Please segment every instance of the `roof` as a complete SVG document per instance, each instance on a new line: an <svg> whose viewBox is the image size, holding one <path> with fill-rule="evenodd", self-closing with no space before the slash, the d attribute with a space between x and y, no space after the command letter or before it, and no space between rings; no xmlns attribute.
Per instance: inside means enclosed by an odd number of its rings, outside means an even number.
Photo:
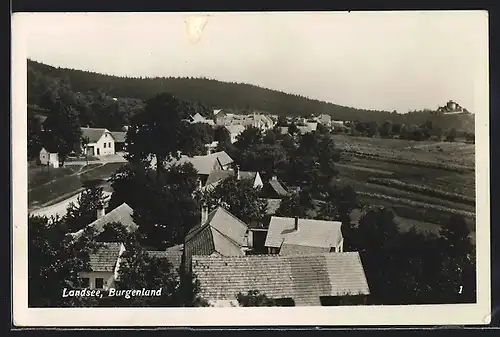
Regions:
<svg viewBox="0 0 500 337"><path fill-rule="evenodd" d="M298 230L294 230L295 224L295 218L290 218L273 216L270 221L268 233L266 239L265 246L279 248L284 243L307 246L320 247L336 247L342 238L341 227L341 222L335 221L330 221L306 219L299 219Z"/></svg>
<svg viewBox="0 0 500 337"><path fill-rule="evenodd" d="M138 227L133 218L133 209L125 203L124 203L119 206L103 216L99 218L87 226L86 228L93 228L96 232L98 234L104 231L105 225L111 223L116 222L120 223L131 232L135 231ZM83 232L85 228L71 235L75 238L79 237Z"/></svg>
<svg viewBox="0 0 500 337"><path fill-rule="evenodd" d="M206 182L206 185L212 185L222 181L232 176L234 176L235 172L234 170L230 169L228 170L222 170L212 171L209 175ZM240 179L250 179L254 180L256 177L258 173L257 172L245 171L240 171Z"/></svg>
<svg viewBox="0 0 500 337"><path fill-rule="evenodd" d="M98 141L102 136L104 132L109 132L107 129L103 128L92 128L82 127L81 129L83 138L88 138L90 143L94 143Z"/></svg>
<svg viewBox="0 0 500 337"><path fill-rule="evenodd" d="M233 159L224 151L219 151L211 154L200 156L189 157L184 155L177 161L173 161L173 163L184 163L188 162L192 164L194 168L199 172L197 173L204 175L208 175L214 171L215 167L219 166L223 167L232 163Z"/></svg>
<svg viewBox="0 0 500 337"><path fill-rule="evenodd" d="M96 272L114 272L121 252L122 244L120 243L104 243L94 252L89 254L89 262L91 271Z"/></svg>
<svg viewBox="0 0 500 337"><path fill-rule="evenodd" d="M192 228L185 237L185 248L186 264L189 268L191 255L210 255L214 253L224 256L245 255L241 248L247 246L246 237L248 229L247 225L223 208L218 207L208 215L208 219L204 224Z"/></svg>
<svg viewBox="0 0 500 337"><path fill-rule="evenodd" d="M180 267L182 262L182 257L184 246L183 244L181 244L170 247L163 251L156 251L150 250L146 251L147 254L154 257L159 258L164 258L168 260L172 265L172 266L175 271L179 270Z"/></svg>
<svg viewBox="0 0 500 337"><path fill-rule="evenodd" d="M326 247L319 247L300 245L295 244L283 243L280 250L279 255L304 255L317 254L326 253L330 252L330 248Z"/></svg>
<svg viewBox="0 0 500 337"><path fill-rule="evenodd" d="M295 256L265 255L234 256L226 257L193 256L193 271L199 282L199 295L206 300L234 300L239 292L246 293L251 290L258 290L271 298L293 298L296 306L319 305L319 296L332 296L369 294L369 289L363 267L358 252L348 252L346 253L331 253Z"/></svg>
<svg viewBox="0 0 500 337"><path fill-rule="evenodd" d="M241 125L229 125L224 127L231 133L229 134L238 134L242 133L245 129L245 126Z"/></svg>
<svg viewBox="0 0 500 337"><path fill-rule="evenodd" d="M115 140L115 142L122 143L124 143L126 138L126 132L121 131L117 131L115 132L111 132L111 134Z"/></svg>
<svg viewBox="0 0 500 337"><path fill-rule="evenodd" d="M269 184L274 191L280 196L285 197L289 195L288 191L284 188L282 184L276 179L271 179L270 181L269 179Z"/></svg>

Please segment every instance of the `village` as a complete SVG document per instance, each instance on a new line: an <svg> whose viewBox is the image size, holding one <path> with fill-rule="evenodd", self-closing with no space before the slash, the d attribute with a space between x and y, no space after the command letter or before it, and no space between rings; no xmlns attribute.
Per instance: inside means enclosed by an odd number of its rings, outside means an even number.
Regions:
<svg viewBox="0 0 500 337"><path fill-rule="evenodd" d="M355 201L346 206L350 201L344 189L325 189L331 196L330 201L318 200L322 192L312 192L313 180L305 185L286 183L279 170L268 170L264 167L252 171L244 170L227 152L238 153L234 148L242 143L254 135L285 138L300 148L309 142L329 142L332 134L350 134L349 122L335 121L327 114L310 115L306 117L280 117L259 112L244 115L227 112L223 109L215 109L207 116L197 113L181 120L185 124L200 126L215 130L224 130L225 144L212 140L204 145L204 154L194 155L177 150L178 157L157 163L156 156L149 157L145 170L177 170L187 163L196 173L196 181L191 196L198 208L172 240L157 240L170 231L167 224L150 223L156 221L168 223L176 220L138 217L147 222L149 239L145 240L141 249L149 256L167 262L174 274L175 289L181 289L183 281L191 284L195 276L197 286L196 297L203 300L206 306L224 307L245 306L307 306L362 305L370 304L371 287L365 269L370 260L361 256L358 247L364 250L369 249L353 239L353 228L357 228L363 217L380 216L378 227L394 222L385 208L361 205ZM79 230L65 234L73 243L84 238L90 230L94 236L110 237L109 232L116 231L111 240L100 239L98 247L89 253L89 266L78 272L78 289L98 290L109 294L123 288L123 262L127 253L125 236L115 235L120 232L137 233L145 226L138 222L137 209L122 200L136 200L136 196L116 197L117 193L111 188L104 192L86 209L87 217L73 216L81 224ZM128 152L136 125L118 131L84 126L80 128L81 139L70 156L76 156L73 162L118 162L127 165ZM44 146L39 153L39 164L56 169L72 162L62 163L56 151ZM96 193L94 185L73 198L71 206L67 200L64 208L70 209L89 202L85 197ZM57 214L32 213L32 216L45 217L46 224L67 217L63 210ZM153 212L155 207L145 201L140 212ZM329 163L328 152L316 153L318 159ZM245 216L246 208L255 209L263 214ZM384 235L369 230L360 231L357 235ZM305 205L312 209L319 203L319 212L304 211ZM331 171L332 177L327 173L322 184L334 178L335 172ZM185 172L181 170L176 177L180 180ZM345 243L345 234L351 238L351 242ZM148 280L142 280L137 284L148 284ZM83 219L93 219L85 224ZM139 190L130 193L142 194Z"/></svg>

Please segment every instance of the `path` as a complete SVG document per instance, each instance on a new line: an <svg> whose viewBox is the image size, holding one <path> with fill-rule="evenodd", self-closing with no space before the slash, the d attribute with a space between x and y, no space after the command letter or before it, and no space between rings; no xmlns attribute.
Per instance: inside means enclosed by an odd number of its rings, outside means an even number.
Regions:
<svg viewBox="0 0 500 337"><path fill-rule="evenodd" d="M76 203L78 199L82 192L79 193L52 205L37 209L30 213L30 215L39 216L44 216L49 217L58 215L61 216L65 216L67 208L71 202ZM111 196L111 192L107 192L103 192L105 197Z"/></svg>

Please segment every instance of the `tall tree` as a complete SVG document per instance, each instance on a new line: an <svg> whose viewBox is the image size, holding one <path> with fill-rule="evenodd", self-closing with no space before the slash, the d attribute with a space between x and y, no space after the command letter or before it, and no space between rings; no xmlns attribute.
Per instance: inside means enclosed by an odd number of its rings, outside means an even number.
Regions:
<svg viewBox="0 0 500 337"><path fill-rule="evenodd" d="M81 131L80 124L77 112L71 107L59 101L54 104L54 106L44 123L43 141L43 145L51 150L57 152L61 166L63 166L67 157L75 148L81 144Z"/></svg>
<svg viewBox="0 0 500 337"><path fill-rule="evenodd" d="M146 159L150 159L154 157L156 161L156 171L158 175L163 171L166 160L173 158L179 158L180 154L189 144L191 140L188 131L188 124L189 112L181 109L185 106L172 95L167 93L162 93L146 101L144 110L131 118L131 125L127 133L126 140L127 159L134 161L142 161Z"/></svg>
<svg viewBox="0 0 500 337"><path fill-rule="evenodd" d="M312 198L310 192L306 190L302 190L298 193L294 193L287 197L283 198L278 209L277 208L276 214L277 216L286 217L293 217L308 218L309 213L314 207Z"/></svg>
<svg viewBox="0 0 500 337"><path fill-rule="evenodd" d="M66 224L71 232L75 232L85 227L97 219L98 210L104 207L103 202L104 195L103 194L103 188L98 186L89 186L79 195L76 203L71 202L67 208L65 218Z"/></svg>
<svg viewBox="0 0 500 337"><path fill-rule="evenodd" d="M259 224L266 215L267 204L266 201L260 198L260 188L255 188L251 179L239 179L234 176L226 179L220 183L213 189L206 192L202 197L202 202L212 209L219 205L225 207L228 211L247 224Z"/></svg>
<svg viewBox="0 0 500 337"><path fill-rule="evenodd" d="M245 128L245 130L238 135L236 141L234 145L240 152L247 150L254 146L262 143L263 137L262 131L258 128L251 126Z"/></svg>
<svg viewBox="0 0 500 337"><path fill-rule="evenodd" d="M27 124L28 122L27 129L27 149L28 159L32 159L37 158L42 147L42 139L41 141L42 128L40 120L35 115L32 109L28 109Z"/></svg>
<svg viewBox="0 0 500 337"><path fill-rule="evenodd" d="M28 303L29 307L49 307L90 305L95 301L87 298L71 297L62 297L63 288L72 289L82 286L78 273L89 269L89 254L100 246L93 239L93 233L85 231L81 238L76 241L71 240L66 236L68 231L63 219L59 218L34 217L30 216L28 220Z"/></svg>

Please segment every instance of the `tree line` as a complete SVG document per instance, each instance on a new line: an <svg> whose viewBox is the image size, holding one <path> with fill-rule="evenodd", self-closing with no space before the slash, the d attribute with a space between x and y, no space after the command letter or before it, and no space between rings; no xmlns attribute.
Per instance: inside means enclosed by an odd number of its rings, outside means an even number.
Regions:
<svg viewBox="0 0 500 337"><path fill-rule="evenodd" d="M330 114L334 120L347 120L374 121L381 123L387 120L402 124L422 124L429 118L439 119L445 117L447 125L470 132L474 130L474 120L473 115L438 116L435 111L427 110L413 111L406 113L360 109L342 106L301 96L241 83L231 83L203 78L181 78L167 77L145 78L131 78L106 75L85 71L52 67L32 60L28 60L28 103L44 107L55 97L66 97L67 88L76 93L78 109L84 111L86 118L82 123L110 128L124 123L141 106L141 102L150 98L161 92L170 92L175 96L196 106L208 107L199 109L202 115L218 108L230 109L234 112L263 111L281 116L305 116L311 114ZM113 102L112 97L118 98L119 107L106 108Z"/></svg>

